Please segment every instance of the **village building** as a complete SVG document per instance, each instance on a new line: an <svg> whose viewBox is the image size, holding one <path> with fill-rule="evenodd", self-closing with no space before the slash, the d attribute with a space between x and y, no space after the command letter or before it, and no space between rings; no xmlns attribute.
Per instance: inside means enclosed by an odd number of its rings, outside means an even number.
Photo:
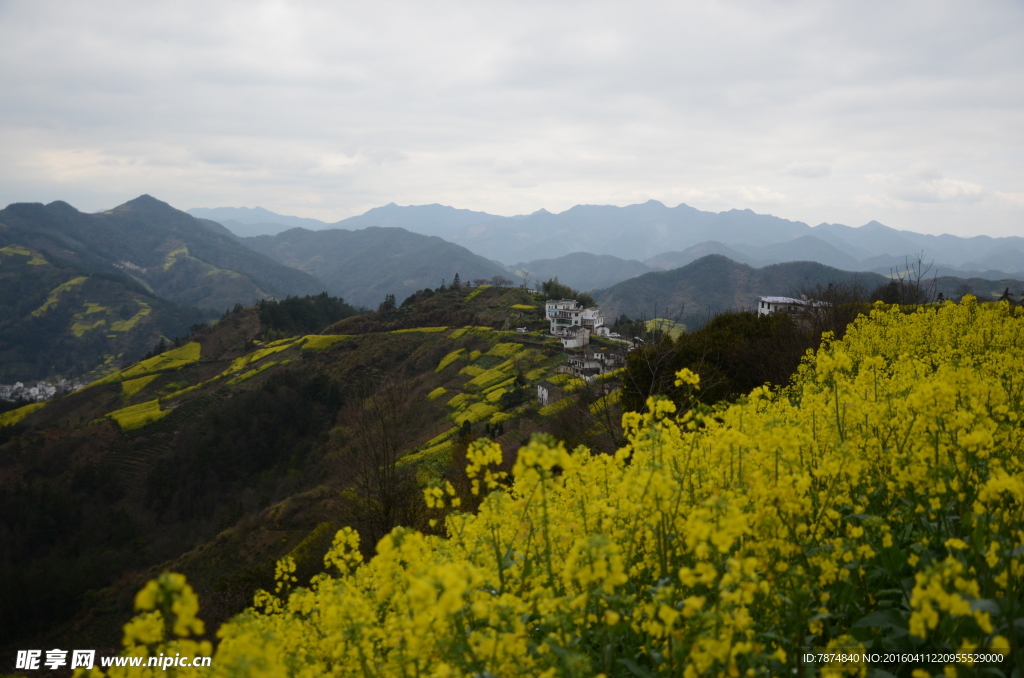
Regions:
<svg viewBox="0 0 1024 678"><path fill-rule="evenodd" d="M587 345L581 353L571 354L567 357L567 363L565 372L588 383L592 383L597 376L610 372L626 364L623 356L605 349L594 350Z"/></svg>
<svg viewBox="0 0 1024 678"><path fill-rule="evenodd" d="M21 400L39 402L52 398L56 395L75 391L87 385L84 381L73 381L62 379L56 385L43 381L37 382L35 386L26 387L24 383L18 381L14 384L0 384L0 400L11 401Z"/></svg>
<svg viewBox="0 0 1024 678"><path fill-rule="evenodd" d="M547 381L538 382L537 389L537 399L542 407L558 401L564 396L564 391L559 387Z"/></svg>
<svg viewBox="0 0 1024 678"><path fill-rule="evenodd" d="M559 300L547 300L546 305L546 317L549 321L549 333L558 337L573 327L587 328L589 334L606 335L608 330L604 325L604 320L598 307L586 308L575 299L563 299Z"/></svg>
<svg viewBox="0 0 1024 678"><path fill-rule="evenodd" d="M576 326L563 330L560 336L562 345L564 349L580 349L589 344L590 336L590 331L583 327Z"/></svg>
<svg viewBox="0 0 1024 678"><path fill-rule="evenodd" d="M788 314L793 315L799 314L811 308L827 306L827 302L813 301L777 296L762 296L759 301L758 310L758 315Z"/></svg>
<svg viewBox="0 0 1024 678"><path fill-rule="evenodd" d="M568 373L575 377L583 380L589 383L598 375L602 373L602 363L594 357L593 353L588 347L584 352L576 354L572 354L567 357L567 363Z"/></svg>

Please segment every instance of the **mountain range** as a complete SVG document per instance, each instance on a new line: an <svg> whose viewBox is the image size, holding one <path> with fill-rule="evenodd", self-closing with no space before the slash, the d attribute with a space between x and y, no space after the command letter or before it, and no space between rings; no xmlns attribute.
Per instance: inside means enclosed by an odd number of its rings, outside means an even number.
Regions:
<svg viewBox="0 0 1024 678"><path fill-rule="evenodd" d="M318 278L332 295L341 296L352 304L373 307L382 302L387 294L394 294L399 302L419 289L440 287L446 281L449 285L457 273L465 283L474 279L488 279L509 274L503 267L439 237L421 235L396 227L368 227L357 230L335 228L317 231L297 227L272 236L265 235L242 239L245 245L279 263L305 272Z"/></svg>
<svg viewBox="0 0 1024 678"><path fill-rule="evenodd" d="M673 317L681 313L684 323L691 328L700 326L710 317L722 312L733 310L756 309L759 296L796 296L818 285L826 286L830 283L857 285L868 294L891 279L878 273L847 271L810 261L797 261L757 267L735 261L721 254L708 254L673 270L648 272L605 289L592 291L593 296L608 322L622 314L635 318ZM957 298L969 292L984 300L997 299L1007 287L1015 297L1024 291L1024 282L1014 279L965 278L949 276L934 277L936 295L940 293L946 298Z"/></svg>
<svg viewBox="0 0 1024 678"><path fill-rule="evenodd" d="M750 306L758 294L791 294L801 281L824 282L848 279L854 272L875 288L883 278L864 269L903 270L906 258L895 255L927 240L958 251L958 262L994 262L1013 269L1021 238L965 238L922 236L872 224L856 229L827 224L815 227L745 211L706 213L684 206L670 209L654 201L625 208L580 206L557 215L545 212L507 218L437 205L402 207L390 204L334 225L295 217L291 223L325 226L317 230L296 226L270 235L240 236L223 225L285 218L262 209L193 210L199 218L145 195L102 213L86 214L65 203L13 204L0 211L0 356L5 361L0 380L94 377L139 357L161 340L184 334L191 325L216 318L225 309L266 299L328 292L358 306L374 308L390 294L399 302L420 290L439 287L458 274L464 282L502 276L536 284L554 277L575 289L588 290L605 305L606 317L654 313L653 303L706 313ZM579 245L619 253L577 251L504 265L457 243L460 238L497 248L505 237L504 260L510 260L517 240L521 251L561 251L551 238L565 240L567 232L579 235ZM986 295L1021 286L1008 275L989 272L976 284L949 277L952 292L964 283ZM711 233L717 236L642 259L623 257L639 242L682 243ZM690 224L687 228L662 228L658 219ZM939 264L931 273L967 275ZM539 247L540 228L551 242Z"/></svg>
<svg viewBox="0 0 1024 678"><path fill-rule="evenodd" d="M199 220L152 197L144 195L105 212L94 214L82 213L65 202L12 204L0 211L0 244L19 244L87 271L117 273L134 280L149 291L177 304L220 311L237 303L250 304L260 299L302 294L316 294L323 290L322 283L306 273L281 265L243 245L232 233L216 222Z"/></svg>
<svg viewBox="0 0 1024 678"><path fill-rule="evenodd" d="M237 304L249 305L264 298L316 294L325 288L315 277L276 262L243 245L238 238L216 222L199 220L149 196L142 196L98 215L83 213L64 202L12 204L0 211L0 383L63 378L95 379L143 356L160 342L188 334L190 326L213 320Z"/></svg>
<svg viewBox="0 0 1024 678"><path fill-rule="evenodd" d="M363 228L369 226L393 226L428 235L437 235L485 257L511 265L515 262L545 261L580 252L643 262L652 269L676 267L710 253L719 253L758 267L788 261L809 260L849 270L872 271L885 274L903 267L907 258L922 253L925 261L935 262L934 271L941 275L973 276L999 279L1024 273L1024 238L935 236L894 229L874 221L859 227L825 223L815 226L740 209L717 213L702 211L683 204L670 208L655 200L627 207L578 205L557 215L542 209L532 214L507 217L437 205L399 206L392 203L335 223L318 222L315 226L267 211L242 208L192 209L193 215L220 219L243 235L243 227L259 226L266 232L285 230L289 224L315 228Z"/></svg>
<svg viewBox="0 0 1024 678"><path fill-rule="evenodd" d="M96 378L142 356L161 341L185 335L191 326L216 319L224 310L270 298L311 295L327 290L357 305L375 307L391 293L401 300L419 289L438 287L458 274L466 281L508 274L503 267L450 242L396 228L331 229L316 232L299 227L271 236L239 237L217 222L192 216L146 194L110 210L88 215L61 201L48 204L15 203L0 211L0 383L63 378Z"/></svg>

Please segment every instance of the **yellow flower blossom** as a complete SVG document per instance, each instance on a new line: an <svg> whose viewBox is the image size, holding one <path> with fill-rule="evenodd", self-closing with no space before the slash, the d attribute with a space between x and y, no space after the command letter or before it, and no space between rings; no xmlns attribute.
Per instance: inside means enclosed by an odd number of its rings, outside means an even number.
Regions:
<svg viewBox="0 0 1024 678"><path fill-rule="evenodd" d="M261 592L256 606L221 626L214 666L188 675L291 676L501 676L679 675L692 676L791 675L814 642L850 659L816 667L820 675L867 675L857 634L897 616L932 649L1010 653L1014 619L1005 610L1021 609L1024 586L1024 429L1018 424L1024 411L1024 312L1004 304L980 304L972 297L910 313L880 305L851 325L841 341L827 336L819 351L808 354L787 388L760 388L735 403L679 415L670 400L650 399L646 412L623 414L624 445L613 456L569 449L550 437L536 436L520 449L511 474L501 474L502 448L490 441L476 441L467 452L467 476L480 508L443 514L444 537L399 527L378 542L375 555L364 563L355 531L342 529L324 560L328 570L307 588L294 588L292 565L282 560L276 594ZM179 630L196 635L197 609L183 582L166 578L144 588L136 599L140 615L125 628L126 652L166 652ZM423 490L431 511L448 510L459 502L454 487L446 482ZM698 386L698 376L685 370L676 375L679 386ZM907 668L916 678L941 669L922 664ZM898 593L907 579L914 583L907 599Z"/></svg>

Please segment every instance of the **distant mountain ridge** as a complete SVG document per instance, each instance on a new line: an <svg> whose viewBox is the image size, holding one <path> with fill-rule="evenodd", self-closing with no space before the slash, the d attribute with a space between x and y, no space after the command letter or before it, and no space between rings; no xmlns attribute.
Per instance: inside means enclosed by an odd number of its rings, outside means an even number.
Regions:
<svg viewBox="0 0 1024 678"><path fill-rule="evenodd" d="M709 254L672 270L651 272L626 280L606 289L593 291L592 295L602 308L604 316L609 319L625 314L633 318L644 316L651 318L683 313L686 324L698 324L708 317L729 310L755 309L760 296L798 296L803 288L832 283L858 284L868 293L891 279L873 272L846 271L809 261L788 262L757 267L735 261L720 254ZM980 278L940 277L935 279L937 293L941 293L947 298L954 298L964 293L971 293L983 300L995 300L1007 286L1015 297L1024 293L1024 281L1013 279L989 280Z"/></svg>
<svg viewBox="0 0 1024 678"><path fill-rule="evenodd" d="M843 271L813 262L793 262L758 268L736 262L720 254L709 254L675 270L651 272L592 293L607 319L624 314L633 317L668 317L682 312L685 316L711 316L729 310L754 309L759 297L766 295L796 295L801 284L858 283L871 290L888 280L876 273Z"/></svg>
<svg viewBox="0 0 1024 678"><path fill-rule="evenodd" d="M250 304L259 299L320 293L324 285L309 274L286 267L246 247L219 223L197 219L145 194L104 213L85 214L60 201L44 205L36 203L15 203L0 211L0 242L20 244L89 271L117 272L135 280L154 293L177 304L222 311L237 303Z"/></svg>
<svg viewBox="0 0 1024 678"><path fill-rule="evenodd" d="M643 262L632 260L625 260L609 255L598 255L582 252L578 252L551 259L542 259L518 264L506 267L512 277L520 279L524 273L530 274L531 286L537 287L541 282L556 278L562 283L581 291L585 291L607 287L622 281L652 271L652 267Z"/></svg>
<svg viewBox="0 0 1024 678"><path fill-rule="evenodd" d="M214 319L237 303L247 305L264 298L319 293L325 285L306 273L288 268L249 249L219 223L197 219L149 196L142 196L101 214L84 214L63 201L47 204L15 203L0 211L0 382L64 378L94 379L144 355L161 341L188 334L190 326Z"/></svg>
<svg viewBox="0 0 1024 678"><path fill-rule="evenodd" d="M557 215L542 209L529 215L504 217L439 205L399 206L392 203L333 224L317 221L307 228L398 226L417 233L441 236L484 257L506 263L550 260L578 252L614 256L624 261L637 260L659 269L665 261L693 261L696 257L674 255L705 244L704 253L718 253L756 265L808 260L852 270L865 270L886 273L920 252L926 261L934 261L941 275L968 275L997 279L1024 274L1024 238L933 236L890 228L874 221L859 227L825 223L814 226L744 210L730 210L718 213L701 211L681 203L672 209L653 199L645 203L625 206L578 205ZM286 217L258 208L191 209L198 216L215 214L226 220L234 220L230 227L241 236L244 229L286 230L286 224L299 225L296 217ZM720 245L717 251L706 249L707 242Z"/></svg>
<svg viewBox="0 0 1024 678"><path fill-rule="evenodd" d="M507 218L486 213L435 204L412 206L400 206L392 202L384 206L372 208L365 213L331 223L309 218L280 215L260 207L250 208L245 207L193 208L186 211L198 218L209 219L224 224L235 234L244 237L260 235L275 235L291 228L298 227L316 231L337 228L353 230L374 226L403 228L419 234L445 236L456 230L487 221Z"/></svg>
<svg viewBox="0 0 1024 678"><path fill-rule="evenodd" d="M218 208L193 208L185 211L189 214L197 218L209 220L221 223L230 222L234 225L243 227L248 226L280 227L279 230L266 233L271 235L289 228L299 227L316 230L329 226L323 222L315 219L292 216L280 215L260 207L251 208L243 207L222 207ZM264 234L262 230L258 233L240 233L229 227L236 235L244 236Z"/></svg>
<svg viewBox="0 0 1024 678"><path fill-rule="evenodd" d="M443 282L450 284L457 273L463 282L509 275L504 268L459 246L435 236L426 236L395 227L369 227L358 230L330 229L317 231L295 228L273 236L266 235L243 239L246 245L282 264L302 270L322 280L331 294L343 297L351 303L374 308L388 295L394 293L399 303L418 289L439 287Z"/></svg>

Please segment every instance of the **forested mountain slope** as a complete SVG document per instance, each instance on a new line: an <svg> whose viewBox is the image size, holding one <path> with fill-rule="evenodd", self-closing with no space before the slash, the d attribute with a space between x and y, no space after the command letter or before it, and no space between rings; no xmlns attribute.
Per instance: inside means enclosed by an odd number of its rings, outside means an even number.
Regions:
<svg viewBox="0 0 1024 678"><path fill-rule="evenodd" d="M151 292L178 304L222 311L237 303L250 304L258 299L320 293L324 285L310 275L281 265L247 248L219 223L199 220L149 196L142 196L101 214L83 214L66 203L15 203L0 211L0 246L19 245L42 253L49 259L68 263L84 270L99 272L120 272L134 279Z"/></svg>
<svg viewBox="0 0 1024 678"><path fill-rule="evenodd" d="M557 277L562 284L584 291L608 287L622 281L651 271L652 267L635 260L626 260L610 255L596 255L583 252L577 252L551 259L541 259L520 263L510 268L514 275L529 272L536 287L541 282Z"/></svg>
<svg viewBox="0 0 1024 678"><path fill-rule="evenodd" d="M678 269L648 273L592 294L601 307L606 318L614 318L623 313L633 317L644 315L650 318L683 311L687 314L711 315L732 309L755 308L759 296L775 295L779 296L798 295L802 285L827 284L831 282L859 282L870 291L888 279L874 273L843 271L812 262L795 262L756 268L735 262L721 255L714 254L705 256Z"/></svg>
<svg viewBox="0 0 1024 678"><path fill-rule="evenodd" d="M404 229L371 227L352 231L340 229L313 231L301 228L294 228L274 236L259 236L242 240L246 245L280 263L306 272L323 281L329 292L354 304L375 307L390 293L400 300L419 289L440 287L443 281L451 282L457 272L464 281L509 274L502 267L459 246L439 238L412 233Z"/></svg>
<svg viewBox="0 0 1024 678"><path fill-rule="evenodd" d="M689 318L688 322L699 324L711 316L729 310L755 309L760 296L796 296L818 285L826 286L830 283L857 285L866 296L892 279L874 272L842 270L811 261L797 261L756 267L734 261L720 254L710 254L673 270L647 273L593 293L594 298L601 306L606 318L616 318L622 313L634 318L644 315L648 318L675 314L681 311ZM948 299L955 299L969 292L984 301L995 301L1008 289L1014 299L1024 293L1024 281L1013 279L996 280L927 275L921 280L924 287Z"/></svg>
<svg viewBox="0 0 1024 678"><path fill-rule="evenodd" d="M116 369L123 362L137 360L162 339L185 335L191 326L210 317L196 309L179 306L158 297L134 281L118 273L90 273L59 259L51 261L46 254L20 245L0 246L0 383L29 382L34 380L85 379L96 378Z"/></svg>

